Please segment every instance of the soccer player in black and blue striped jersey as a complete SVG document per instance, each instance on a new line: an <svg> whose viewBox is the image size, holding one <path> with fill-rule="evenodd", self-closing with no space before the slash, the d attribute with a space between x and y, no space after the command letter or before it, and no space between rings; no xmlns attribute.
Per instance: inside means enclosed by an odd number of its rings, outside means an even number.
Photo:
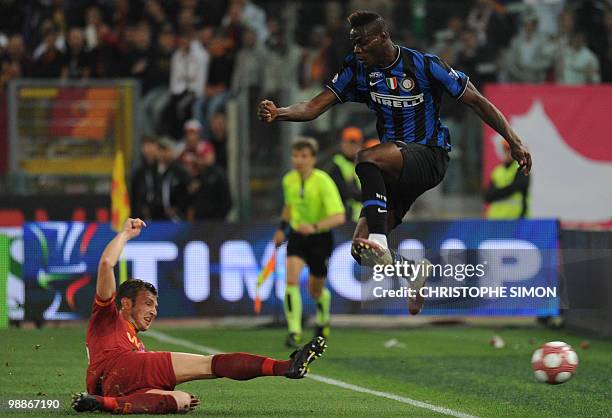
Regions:
<svg viewBox="0 0 612 418"><path fill-rule="evenodd" d="M436 56L396 45L391 39L384 19L375 12L359 10L348 16L353 51L345 59L342 67L323 91L309 101L297 103L287 107L278 107L270 100L263 100L258 106L258 117L264 121L306 121L314 119L336 104L349 101L365 103L377 115L377 129L381 144L360 152L357 157L356 172L361 181L363 208L353 239L352 254L360 264L393 264L396 257L388 248L387 234L400 223L414 201L422 194L440 183L446 171L451 147L449 130L440 122L440 104L444 93L470 107L486 123L498 132L508 143L512 156L520 165L526 175L531 169L531 156L500 111L475 88L466 74L452 68ZM420 312L423 304L422 297L409 301L409 311L414 314ZM421 289L426 279L426 275L413 282L411 288Z"/></svg>

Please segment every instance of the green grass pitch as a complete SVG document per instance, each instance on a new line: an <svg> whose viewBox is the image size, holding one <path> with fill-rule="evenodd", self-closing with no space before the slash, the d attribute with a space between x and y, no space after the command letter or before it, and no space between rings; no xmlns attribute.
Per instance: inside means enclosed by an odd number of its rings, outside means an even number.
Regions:
<svg viewBox="0 0 612 418"><path fill-rule="evenodd" d="M402 330L333 329L326 355L312 366L312 373L369 389L403 397L479 417L612 417L612 341L592 339L590 349L578 348L583 336L540 328L519 328L494 331L486 328L454 327L432 327ZM186 383L177 387L199 396L202 405L192 414L229 417L349 416L353 417L410 416L416 417L445 416L440 413L394 400L331 385L312 379L297 381L271 377L242 382L221 379ZM86 353L84 347L84 328L56 328L39 330L0 330L1 371L0 376L2 408L6 408L7 400L39 398L62 400L62 411L11 412L0 410L2 416L57 416L76 413L69 409L69 393L85 390ZM244 351L285 358L289 352L282 345L284 331L280 329L228 329L170 328L153 326L155 330L184 341L225 351ZM569 383L555 386L536 383L530 367L531 353L543 342L561 340L573 345L581 359L577 374ZM143 340L149 350L194 351L178 345L161 342L143 334ZM488 340L496 332L506 341L506 348L496 349L488 345ZM385 341L397 339L396 347L385 348Z"/></svg>

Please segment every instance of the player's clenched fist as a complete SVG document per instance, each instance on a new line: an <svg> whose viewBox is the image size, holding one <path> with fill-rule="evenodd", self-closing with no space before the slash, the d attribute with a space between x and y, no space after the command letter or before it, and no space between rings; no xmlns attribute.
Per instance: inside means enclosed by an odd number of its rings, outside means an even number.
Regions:
<svg viewBox="0 0 612 418"><path fill-rule="evenodd" d="M531 155L527 149L520 143L518 144L511 144L510 149L513 159L519 163L520 169L523 174L528 175L531 169L532 164L532 160Z"/></svg>
<svg viewBox="0 0 612 418"><path fill-rule="evenodd" d="M137 237L140 233L143 227L147 227L146 226L145 222L138 218L134 219L135 218L128 218L124 225L123 231L127 234L129 239Z"/></svg>
<svg viewBox="0 0 612 418"><path fill-rule="evenodd" d="M277 117L278 113L277 107L272 101L268 100L264 100L259 103L257 113L259 119L266 122L271 122Z"/></svg>

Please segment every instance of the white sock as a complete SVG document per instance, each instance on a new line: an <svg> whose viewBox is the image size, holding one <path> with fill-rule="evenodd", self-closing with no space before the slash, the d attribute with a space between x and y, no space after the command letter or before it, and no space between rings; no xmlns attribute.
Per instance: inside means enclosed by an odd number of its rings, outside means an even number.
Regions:
<svg viewBox="0 0 612 418"><path fill-rule="evenodd" d="M385 249L389 249L388 248L387 238L385 234L380 234L370 233L368 237L368 239L377 243L382 247Z"/></svg>

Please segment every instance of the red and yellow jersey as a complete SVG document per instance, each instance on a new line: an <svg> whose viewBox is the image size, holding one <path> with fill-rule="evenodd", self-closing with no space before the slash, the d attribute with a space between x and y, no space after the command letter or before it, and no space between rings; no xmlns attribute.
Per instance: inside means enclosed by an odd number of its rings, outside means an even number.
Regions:
<svg viewBox="0 0 612 418"><path fill-rule="evenodd" d="M111 368L114 361L123 353L136 351L145 352L144 344L140 341L133 325L122 317L115 303L115 294L107 301L99 299L96 295L92 308L92 314L88 325L86 337L86 345L88 357L87 382L87 390L91 395L98 392L97 387L101 378L106 370Z"/></svg>

